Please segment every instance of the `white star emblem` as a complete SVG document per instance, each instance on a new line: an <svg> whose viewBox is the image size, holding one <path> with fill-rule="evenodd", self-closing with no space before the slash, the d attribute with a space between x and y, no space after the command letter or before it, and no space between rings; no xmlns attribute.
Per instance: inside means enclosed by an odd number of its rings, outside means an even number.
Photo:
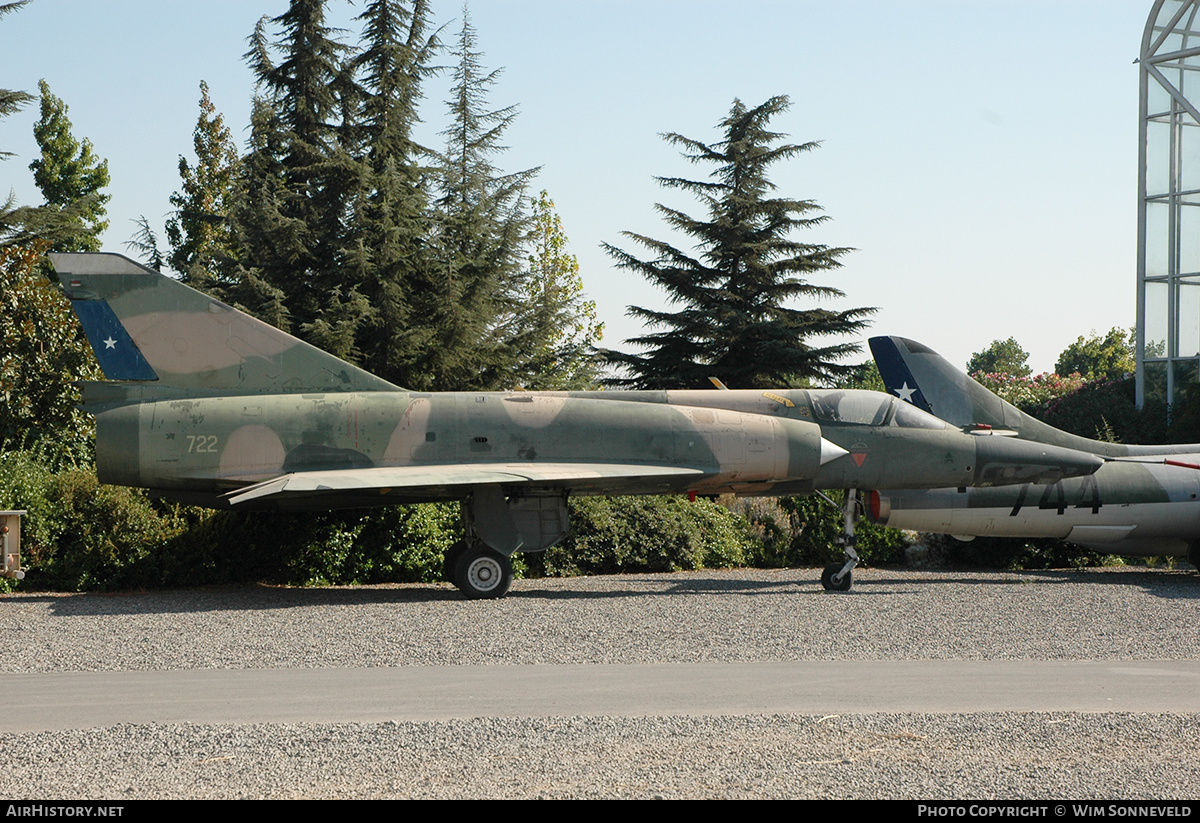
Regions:
<svg viewBox="0 0 1200 823"><path fill-rule="evenodd" d="M106 349L115 349L116 341L111 336L103 341Z"/></svg>
<svg viewBox="0 0 1200 823"><path fill-rule="evenodd" d="M909 388L906 381L905 381L902 387L896 390L895 391L896 395L902 399L902 400L911 404L913 403L912 398L913 394L917 391L917 388Z"/></svg>

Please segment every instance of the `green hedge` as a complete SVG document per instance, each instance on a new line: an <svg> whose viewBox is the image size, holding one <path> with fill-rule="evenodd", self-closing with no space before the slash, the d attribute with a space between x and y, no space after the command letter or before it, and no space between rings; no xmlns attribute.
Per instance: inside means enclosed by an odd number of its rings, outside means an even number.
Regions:
<svg viewBox="0 0 1200 823"><path fill-rule="evenodd" d="M523 556L529 576L570 576L582 574L601 574L673 571L746 565L754 551L753 541L744 523L726 508L704 499L691 502L681 496L660 497L597 497L579 498L570 500L571 533L563 543L544 552Z"/></svg>
<svg viewBox="0 0 1200 823"><path fill-rule="evenodd" d="M22 563L35 572L30 582L35 587L69 591L119 589L156 585L161 578L155 568L161 549L186 528L185 520L155 507L140 490L99 484L91 470L71 470L55 475L27 452L10 452L0 456L0 507L28 511L22 523Z"/></svg>

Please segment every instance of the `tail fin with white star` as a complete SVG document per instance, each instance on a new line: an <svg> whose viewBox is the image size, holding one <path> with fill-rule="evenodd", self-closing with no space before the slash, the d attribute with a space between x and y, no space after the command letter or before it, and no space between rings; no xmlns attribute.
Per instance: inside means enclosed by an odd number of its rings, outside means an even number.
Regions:
<svg viewBox="0 0 1200 823"><path fill-rule="evenodd" d="M58 253L49 255L106 378L120 383L85 384L84 402L119 402L152 394L165 397L377 391L399 391L396 386L204 294L116 253Z"/></svg>
<svg viewBox="0 0 1200 823"><path fill-rule="evenodd" d="M979 434L986 433L1019 437L1023 439L1112 457L1180 452L1181 446L1131 446L1092 440L1059 430L1028 415L990 391L928 347L911 340L894 336L870 338L869 345L888 392L952 424Z"/></svg>

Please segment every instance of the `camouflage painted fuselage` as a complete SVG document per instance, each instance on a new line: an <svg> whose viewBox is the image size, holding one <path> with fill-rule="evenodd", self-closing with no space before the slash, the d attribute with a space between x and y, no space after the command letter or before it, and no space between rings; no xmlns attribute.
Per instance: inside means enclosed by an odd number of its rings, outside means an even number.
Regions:
<svg viewBox="0 0 1200 823"><path fill-rule="evenodd" d="M97 412L97 464L102 482L144 487L209 505L225 505L219 496L244 486L288 474L398 467L427 468L429 475L420 485L398 484L370 490L329 490L302 498L304 507L356 506L462 498L462 477L437 478L453 466L511 471L524 494L545 494L564 489L580 494L695 492L701 494L797 494L820 488L873 488L961 486L1013 481L1005 472L1031 472L1034 480L1096 468L1087 457L1064 469L1058 453L980 452L989 443L923 417L919 427L897 420L897 402L871 392L719 391L554 393L458 393L358 392L190 398L123 404ZM858 422L819 419L832 397L870 408L871 419ZM638 467L619 473L599 469L595 476L562 478L557 468L565 465ZM692 470L687 475L654 475L650 466Z"/></svg>
<svg viewBox="0 0 1200 823"><path fill-rule="evenodd" d="M664 404L629 404L602 400L524 393L436 393L382 392L280 395L162 401L123 406L98 414L98 463L103 481L170 491L191 491L215 494L285 474L390 467L428 468L431 478L418 487L389 488L381 494L341 494L347 505L461 498L460 483L439 484L434 474L455 466L509 469L535 478L548 465L545 488L570 488L579 493L649 493L693 490L711 494L787 478L814 478L820 465L821 430L809 421ZM694 468L700 474L659 477L631 474L559 480L553 474L563 464ZM539 491L539 484L525 482L528 491ZM321 505L338 502L325 495Z"/></svg>

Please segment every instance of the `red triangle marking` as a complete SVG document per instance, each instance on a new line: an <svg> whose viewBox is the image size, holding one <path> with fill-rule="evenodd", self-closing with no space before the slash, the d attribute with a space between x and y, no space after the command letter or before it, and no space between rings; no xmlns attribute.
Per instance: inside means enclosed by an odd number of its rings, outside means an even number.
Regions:
<svg viewBox="0 0 1200 823"><path fill-rule="evenodd" d="M857 466L861 467L865 461L868 455L867 453L852 453L851 456L857 465Z"/></svg>

